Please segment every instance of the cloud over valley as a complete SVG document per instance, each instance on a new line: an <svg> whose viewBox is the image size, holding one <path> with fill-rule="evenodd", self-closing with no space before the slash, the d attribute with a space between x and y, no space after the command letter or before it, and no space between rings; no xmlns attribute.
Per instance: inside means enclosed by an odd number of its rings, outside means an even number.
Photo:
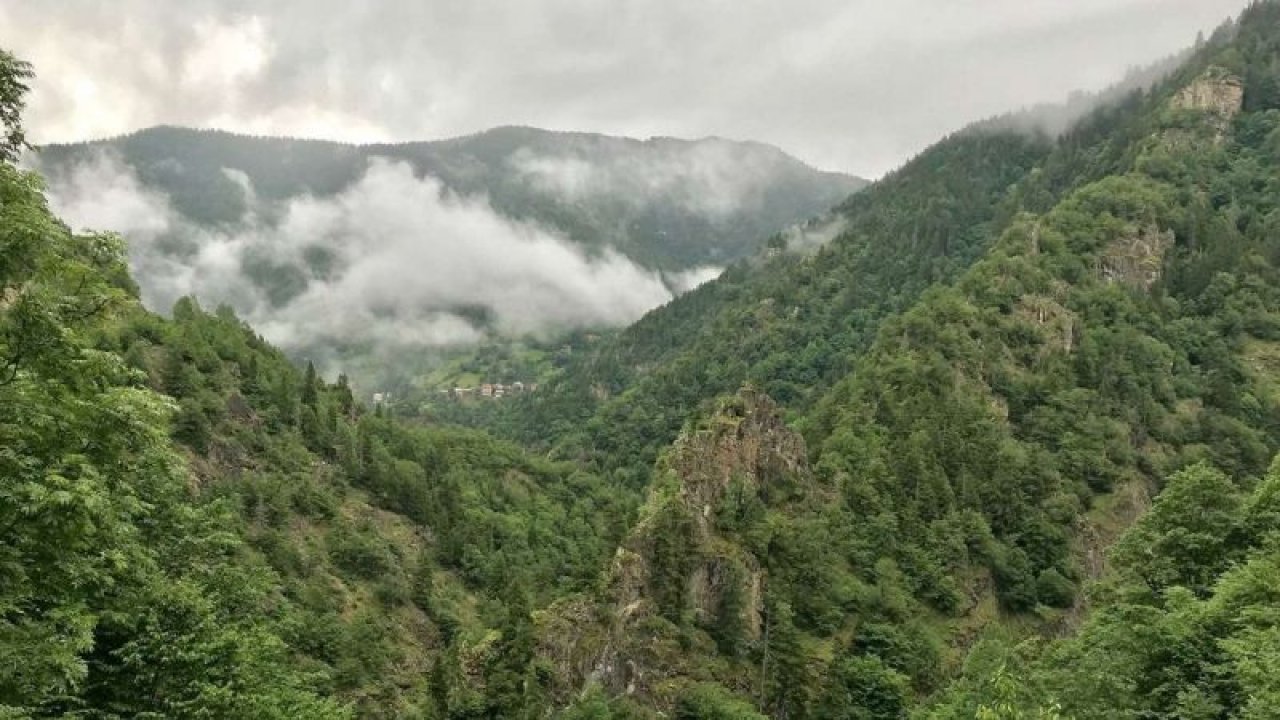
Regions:
<svg viewBox="0 0 1280 720"><path fill-rule="evenodd" d="M439 347L477 342L487 335L547 334L572 328L622 325L719 271L709 267L666 279L610 249L590 253L548 229L499 216L482 197L459 197L430 176L416 176L407 163L374 158L357 181L333 197L300 196L271 207L257 199L245 174L226 170L244 195L246 211L238 222L215 227L193 224L176 211L165 194L143 186L134 172L110 152L100 152L50 177L50 200L56 211L77 229L116 230L128 239L131 264L148 307L163 311L183 295L195 295L206 307L227 303L271 341L295 350L334 344L369 344L382 347Z"/></svg>

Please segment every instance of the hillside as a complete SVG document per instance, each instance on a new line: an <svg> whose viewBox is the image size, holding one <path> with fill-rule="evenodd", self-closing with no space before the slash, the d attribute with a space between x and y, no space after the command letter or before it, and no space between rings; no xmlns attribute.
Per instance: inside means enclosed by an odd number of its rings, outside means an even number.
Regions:
<svg viewBox="0 0 1280 720"><path fill-rule="evenodd" d="M227 307L210 312L183 298L167 319L143 309L117 236L75 233L51 214L38 176L0 162L0 437L0 716L8 717L745 719L866 718L1270 718L1280 695L1280 620L1275 611L1280 517L1280 177L1280 1L1265 0L1214 33L1165 78L1092 112L1059 137L1010 131L1009 122L981 123L942 140L899 170L624 330L584 343L542 388L476 417L497 434L430 423L356 401L345 376L332 383L293 363ZM20 111L26 68L0 53L0 97L6 123ZM11 133L0 157L12 159L20 148Z"/></svg>
<svg viewBox="0 0 1280 720"><path fill-rule="evenodd" d="M866 183L843 175L816 171L770 146L723 140L632 139L508 127L447 141L361 146L160 127L105 141L40 148L33 161L48 179L51 204L72 226L117 231L130 236L129 261L146 306L161 313L188 294L211 306L228 305L296 359L314 361L330 374L346 371L363 398L386 390L400 396L468 351L500 352L513 343L546 343L577 331L597 332L619 327L715 275L726 263L751 254L771 234L829 208Z"/></svg>
<svg viewBox="0 0 1280 720"><path fill-rule="evenodd" d="M598 251L611 246L646 268L675 272L708 265L722 265L752 253L767 236L827 210L867 183L857 178L813 169L769 145L712 138L691 141L671 138L640 140L584 133L555 132L523 127L504 127L461 138L437 141L355 146L331 142L258 137L172 127L156 127L111 140L40 148L41 170L56 184L61 176L99 152L115 153L137 174L144 187L167 194L180 214L201 226L231 225L241 221L253 202L227 170L244 173L258 199L274 205L305 194L322 198L335 195L357 182L373 157L408 163L416 175L438 178L447 190L466 197L484 197L504 217L533 222L566 235L576 244Z"/></svg>
<svg viewBox="0 0 1280 720"><path fill-rule="evenodd" d="M1270 360L1278 309L1275 233L1280 87L1276 3L1258 3L1237 24L1223 27L1165 80L1094 113L1059 138L1025 136L988 123L950 137L839 208L841 234L818 251L788 252L781 236L771 252L654 312L569 369L551 389L492 425L598 469L620 486L649 496L665 483L668 446L687 442L691 417L716 418L716 400L745 382L777 399L806 438L814 482L830 499L819 513L762 500L757 521L738 542L697 541L684 554L739 557L745 544L766 579L759 615L781 612L791 626L795 677L777 687L740 684L775 652L757 636L727 654L705 616L696 559L672 576L683 597L664 630L645 629L652 642L607 663L616 669L673 656L665 684L625 686L661 705L678 705L680 684L714 680L748 697L774 717L833 717L830 703L881 698L886 718L925 705L978 647L989 671L1026 662L1019 640L1068 632L1089 616L1088 586L1134 566L1133 559L1106 560L1114 542L1160 556L1125 532L1170 478L1202 461L1227 473L1245 494L1280 446L1280 418ZM1108 717L1070 665L1047 662L1050 692L1019 697L1028 713L1058 701L1078 717ZM1240 707L1241 691L1202 686L1192 671L1156 697L1131 696L1133 718L1176 705L1178 693L1200 693L1208 707ZM948 711L965 718L1019 682L976 677L977 691ZM1165 581L1145 596L1123 598L1128 613L1162 608ZM1266 551L1263 531L1252 540L1227 539L1235 558ZM1160 673L1159 656L1145 655L1124 672ZM667 634L702 659L670 655ZM606 628L629 616L605 600ZM1192 556L1174 554L1166 560L1175 576ZM1218 673L1238 672L1215 654ZM799 534L804 551L786 550Z"/></svg>
<svg viewBox="0 0 1280 720"><path fill-rule="evenodd" d="M37 177L0 164L4 258L0 312L0 399L7 411L0 421L0 547L0 715L17 718L88 714L94 717L435 717L437 703L466 703L480 711L524 702L518 689L480 691L479 678L501 678L514 660L499 649L514 627L529 626L528 609L590 585L630 510L594 477L564 463L547 462L475 431L400 426L355 401L344 377L331 385L292 364L225 308L209 314L189 299L178 303L170 320L143 310L127 273L118 237L72 234L47 211Z"/></svg>

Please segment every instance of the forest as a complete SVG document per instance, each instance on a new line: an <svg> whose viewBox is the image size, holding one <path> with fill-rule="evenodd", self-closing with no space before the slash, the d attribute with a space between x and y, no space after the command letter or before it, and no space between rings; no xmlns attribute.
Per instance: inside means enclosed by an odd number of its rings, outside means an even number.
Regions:
<svg viewBox="0 0 1280 720"><path fill-rule="evenodd" d="M329 378L271 345L231 309L184 297L165 316L145 310L125 260L126 237L73 231L50 210L42 177L22 166L24 101L35 69L6 52L0 59L0 569L0 718L679 718L683 720L1184 718L1262 720L1280 708L1280 33L1280 1L1260 0L1200 42L1155 82L1116 96L1060 133L1030 132L1013 116L959 130L813 222L840 228L830 243L812 246L782 232L718 277L614 333L566 339L573 351L538 364L539 392L445 412L364 403L345 375ZM519 361L501 353L460 366L465 373Z"/></svg>

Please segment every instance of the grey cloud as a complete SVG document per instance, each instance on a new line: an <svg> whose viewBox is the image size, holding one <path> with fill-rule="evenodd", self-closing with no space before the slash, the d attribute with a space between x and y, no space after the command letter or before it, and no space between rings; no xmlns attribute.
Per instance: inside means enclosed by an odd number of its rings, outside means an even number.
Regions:
<svg viewBox="0 0 1280 720"><path fill-rule="evenodd" d="M872 0L709 0L693 3L670 0L532 0L514 3L497 0L353 3L336 0L119 0L109 3L92 0L9 0L0 7L0 36L40 72L29 122L36 141L75 140L164 123L365 141L439 138L504 124L599 131L623 135L726 136L769 141L816 165L868 176L879 175L934 139L968 122L1035 103L1062 100L1071 90L1104 88L1131 67L1170 54L1245 5L1247 0L911 0L889 3Z"/></svg>
<svg viewBox="0 0 1280 720"><path fill-rule="evenodd" d="M690 291L716 278L724 271L724 267L710 266L704 266L673 273L668 273L666 277L668 286L677 294L682 294Z"/></svg>
<svg viewBox="0 0 1280 720"><path fill-rule="evenodd" d="M50 193L52 208L76 227L119 231L130 239L130 260L148 306L163 310L181 295L196 294L204 304L229 304L273 342L298 351L339 343L365 343L384 349L445 346L475 342L491 330L504 334L544 334L568 328L625 324L672 298L672 291L705 278L706 272L668 281L610 250L590 259L571 243L545 230L498 216L483 200L456 197L431 178L417 178L406 164L374 159L361 180L333 198L293 198L268 221L252 210L235 229L214 231L191 226L174 211L164 195L146 190L117 158L102 154L52 179ZM276 274L268 284L253 281L255 269ZM228 171L249 195L253 190L242 174ZM478 324L466 309L482 311L489 322ZM269 294L292 286L289 295Z"/></svg>
<svg viewBox="0 0 1280 720"><path fill-rule="evenodd" d="M838 215L834 215L827 217L814 219L804 224L793 226L782 234L786 249L791 252L806 253L816 249L832 241L844 231L848 224L847 219Z"/></svg>
<svg viewBox="0 0 1280 720"><path fill-rule="evenodd" d="M745 206L759 205L786 157L768 149L745 154L740 145L716 140L709 140L692 147L668 147L665 152L619 151L582 157L571 155L544 155L523 147L508 161L513 171L549 194L574 201L615 197L642 198L649 203L661 202L679 207L712 221L725 220Z"/></svg>

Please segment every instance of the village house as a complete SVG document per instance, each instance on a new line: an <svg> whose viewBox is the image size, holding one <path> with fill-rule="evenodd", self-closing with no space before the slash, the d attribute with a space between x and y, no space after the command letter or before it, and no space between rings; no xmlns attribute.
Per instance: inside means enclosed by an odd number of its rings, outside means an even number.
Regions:
<svg viewBox="0 0 1280 720"><path fill-rule="evenodd" d="M457 386L450 389L443 389L439 390L440 395L448 396L458 400L475 396L496 399L513 396L535 391L537 387L537 383L526 383L522 381L516 381L510 384L496 383L485 383L475 387L467 387ZM383 399L374 401L390 403L390 394L380 394Z"/></svg>

